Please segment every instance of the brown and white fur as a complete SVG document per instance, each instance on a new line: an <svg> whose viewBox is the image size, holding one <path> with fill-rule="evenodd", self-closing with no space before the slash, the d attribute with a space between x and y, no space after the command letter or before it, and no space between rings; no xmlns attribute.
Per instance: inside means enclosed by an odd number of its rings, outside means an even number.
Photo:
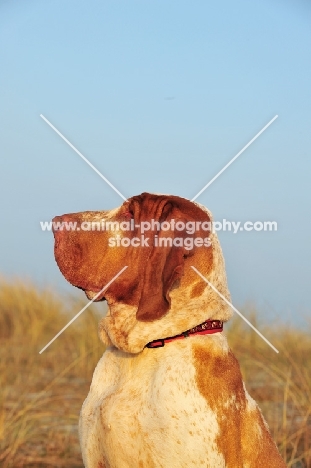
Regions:
<svg viewBox="0 0 311 468"><path fill-rule="evenodd" d="M245 388L238 363L231 351L223 333L201 336L197 335L171 342L160 348L152 349L144 347L152 340L177 335L209 319L227 321L232 315L231 309L197 274L190 266L194 266L229 300L224 261L216 233L197 231L191 235L173 231L156 233L159 237L210 237L211 247L198 247L188 250L181 246L155 247L151 241L149 247L108 247L108 238L114 236L139 237L141 233L138 226L133 232L55 230L55 257L61 271L72 284L84 290L89 298L93 298L124 266L129 266L97 300L106 299L109 307L108 315L101 320L99 329L100 337L107 347L95 370L89 393L82 407L79 428L83 460L86 468L282 468L286 466L279 453L258 407ZM179 197L144 193L127 200L120 208L110 211L77 213L54 218L55 222L127 221L134 218L136 227L143 221L212 221L211 214L202 206ZM148 230L147 235L151 237L156 234Z"/></svg>

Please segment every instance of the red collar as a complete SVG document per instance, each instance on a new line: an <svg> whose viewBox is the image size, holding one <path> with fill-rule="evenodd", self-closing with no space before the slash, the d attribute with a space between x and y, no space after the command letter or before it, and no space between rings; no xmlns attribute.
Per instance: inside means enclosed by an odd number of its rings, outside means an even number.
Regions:
<svg viewBox="0 0 311 468"><path fill-rule="evenodd" d="M199 325L178 335L170 337L158 339L150 342L144 347L153 348L164 347L165 343L168 343L174 340L186 338L190 335L200 335L211 334L223 331L223 322L218 320L207 320Z"/></svg>

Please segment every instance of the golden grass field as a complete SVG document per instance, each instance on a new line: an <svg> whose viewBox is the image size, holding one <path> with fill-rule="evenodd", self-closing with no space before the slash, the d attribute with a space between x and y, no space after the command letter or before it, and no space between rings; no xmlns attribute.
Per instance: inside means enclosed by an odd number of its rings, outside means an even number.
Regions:
<svg viewBox="0 0 311 468"><path fill-rule="evenodd" d="M104 349L97 336L98 311L105 311L103 303L90 306L41 356L39 352L50 340L87 302L82 292L80 301L69 297L63 298L53 291L39 290L31 284L0 281L0 332L1 344L0 367L1 386L0 403L0 466L4 468L35 467L53 467L82 468L77 429L80 408L88 392L93 370ZM240 318L235 317L226 327L229 342L240 363L247 388L259 404L281 453L290 468L302 468L311 467L311 353L310 326L304 331L274 325L269 329L260 323L259 328L281 352L277 356ZM259 313L243 311L254 324L259 320Z"/></svg>

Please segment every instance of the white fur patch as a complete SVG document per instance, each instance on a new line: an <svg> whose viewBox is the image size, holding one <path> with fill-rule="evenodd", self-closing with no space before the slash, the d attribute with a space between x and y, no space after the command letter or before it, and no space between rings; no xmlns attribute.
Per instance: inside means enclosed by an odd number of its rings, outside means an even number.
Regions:
<svg viewBox="0 0 311 468"><path fill-rule="evenodd" d="M190 361L192 339L187 339L159 349L146 349L138 355L130 355L114 349L107 350L95 370L89 395L85 401L81 412L80 431L83 459L86 466L91 468L99 466L99 462L110 468L132 468L138 466L153 468L181 467L179 468L201 467L225 468L224 456L219 453L215 441L219 430L216 416L198 391L195 380L195 370ZM202 336L197 338L202 342Z"/></svg>

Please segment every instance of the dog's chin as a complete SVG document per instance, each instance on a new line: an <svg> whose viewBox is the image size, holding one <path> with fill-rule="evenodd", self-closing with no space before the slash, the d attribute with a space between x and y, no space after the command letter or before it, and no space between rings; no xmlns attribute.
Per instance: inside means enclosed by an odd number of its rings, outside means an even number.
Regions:
<svg viewBox="0 0 311 468"><path fill-rule="evenodd" d="M102 301L106 300L103 294L103 293L98 296L98 292L96 292L88 290L84 290L85 293L88 299L93 301L95 302Z"/></svg>

